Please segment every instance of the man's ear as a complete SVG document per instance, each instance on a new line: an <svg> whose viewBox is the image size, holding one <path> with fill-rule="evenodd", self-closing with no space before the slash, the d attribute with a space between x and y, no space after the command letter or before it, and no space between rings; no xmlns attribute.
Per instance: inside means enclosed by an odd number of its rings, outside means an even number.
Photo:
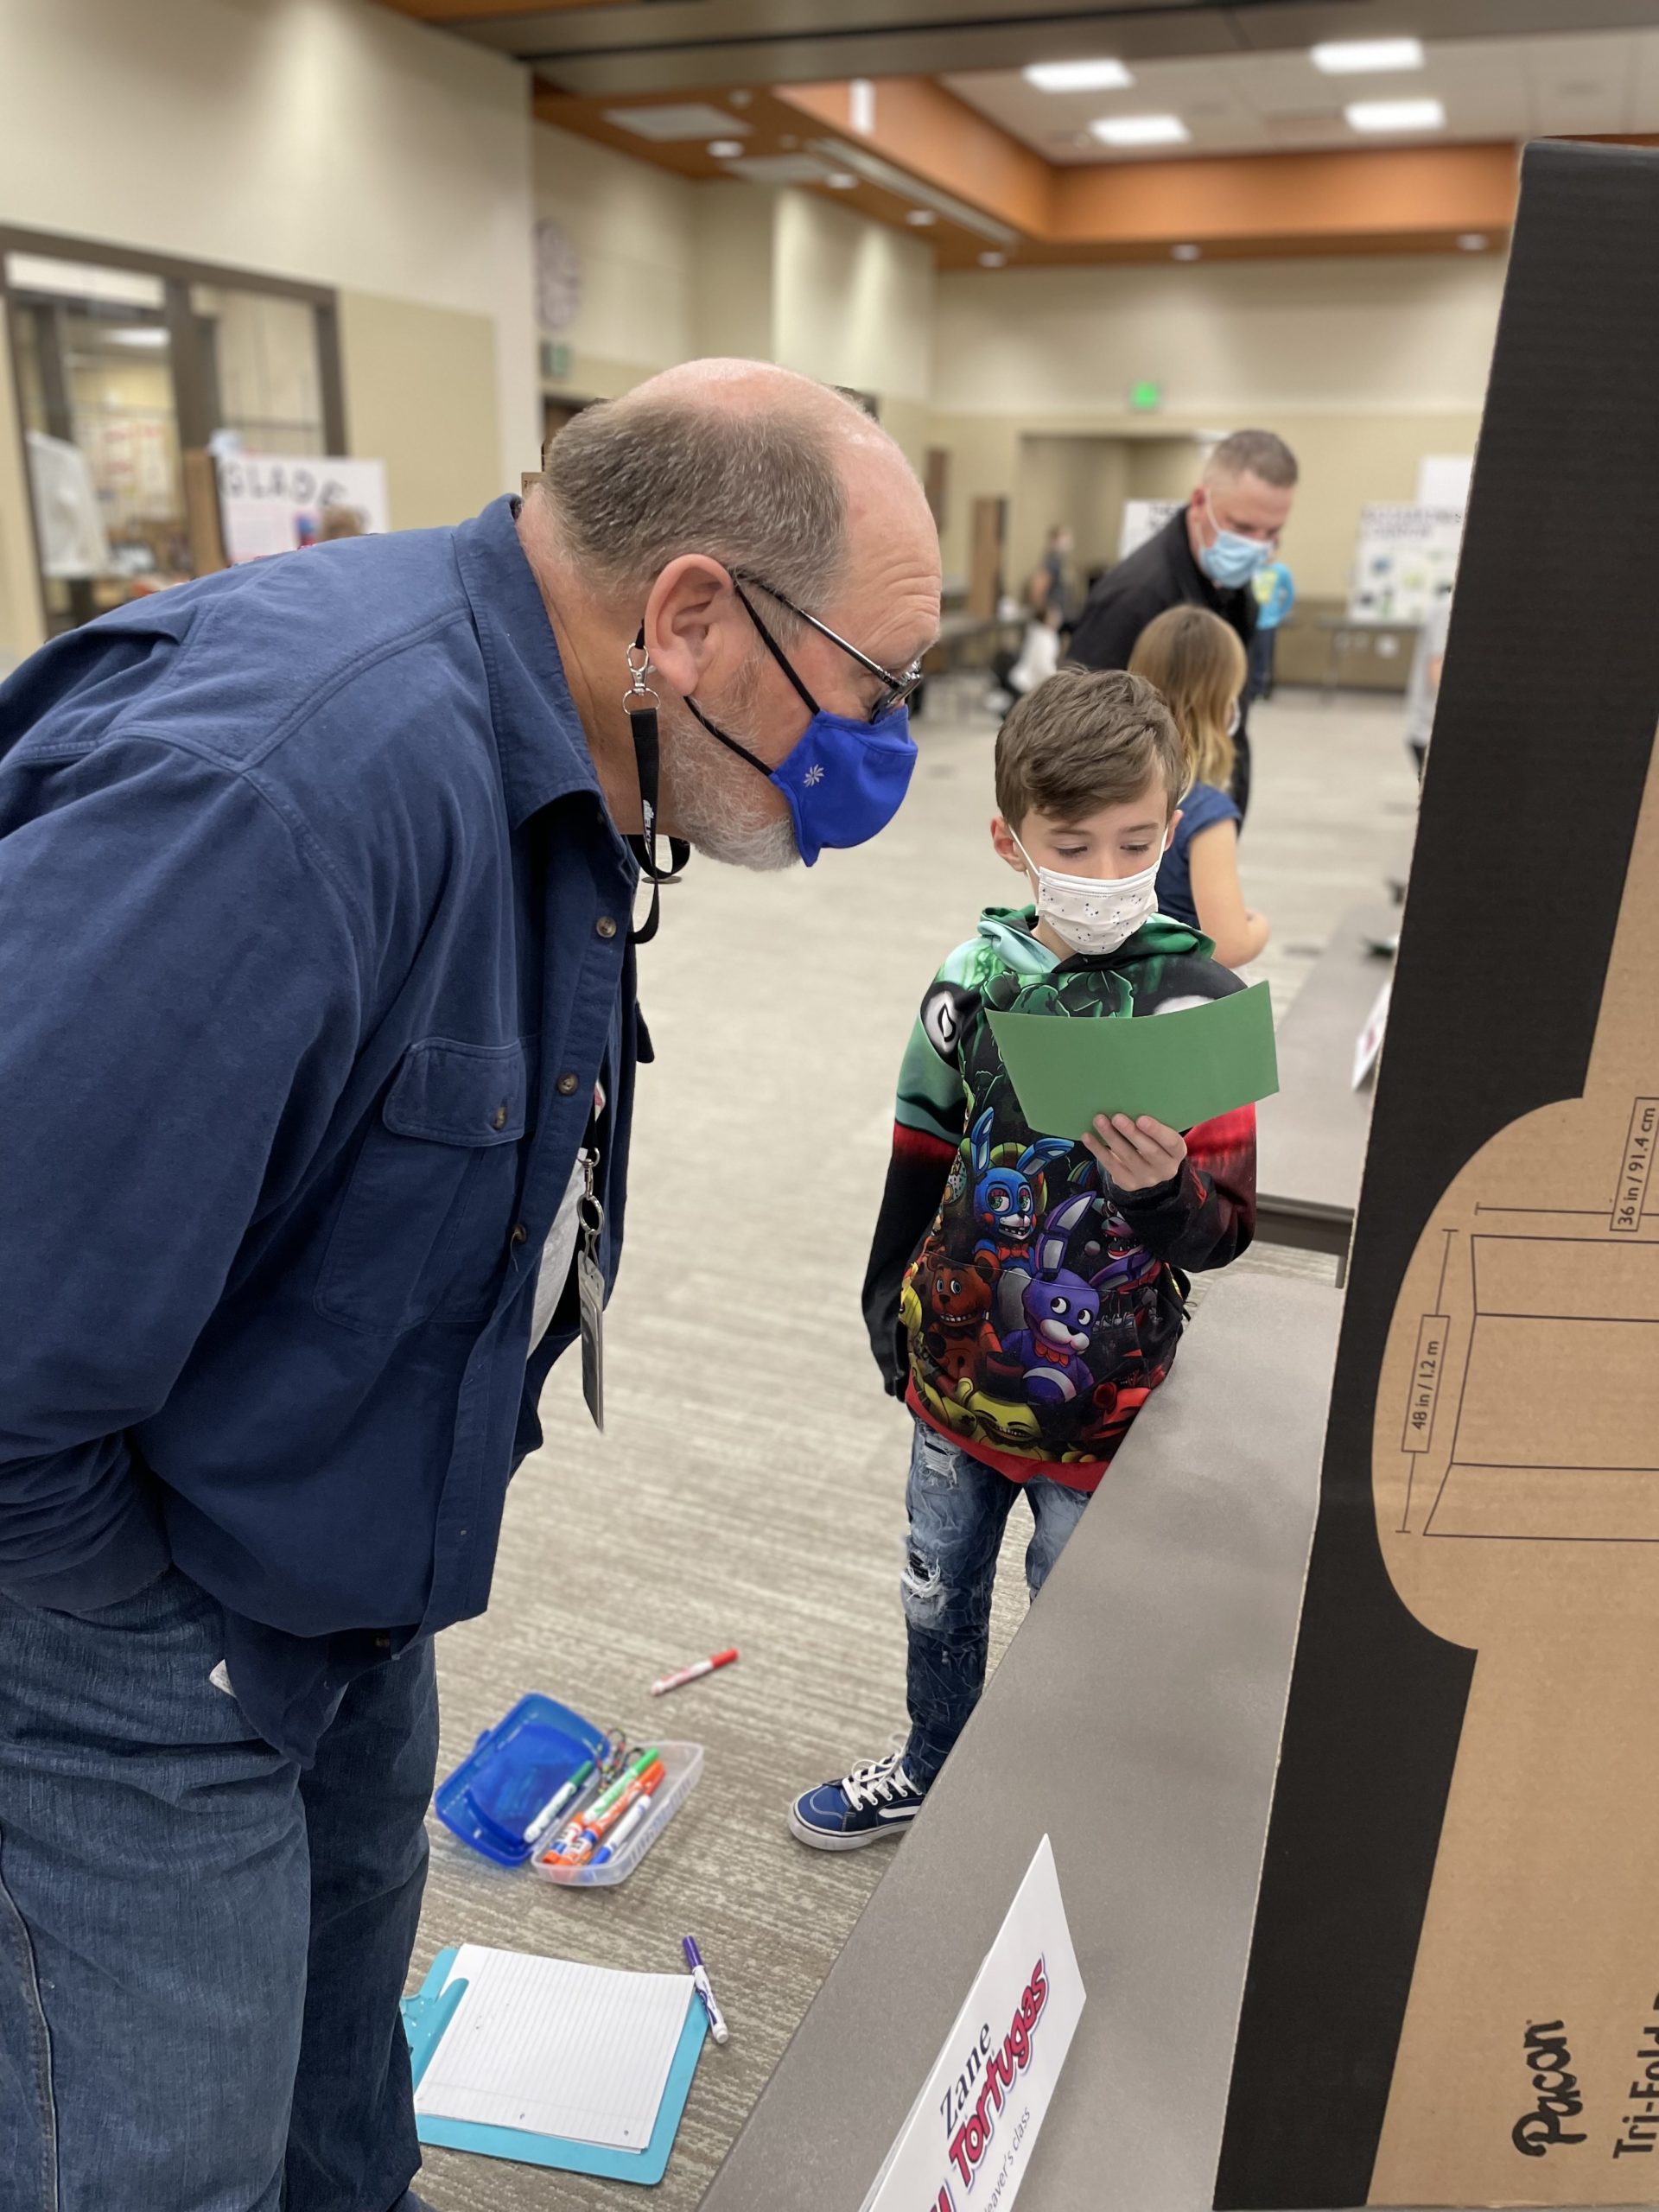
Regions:
<svg viewBox="0 0 1659 2212"><path fill-rule="evenodd" d="M728 571L710 556L684 554L669 563L659 574L647 597L644 621L645 646L655 670L667 686L683 697L718 685L740 664L743 652L736 624L746 621Z"/></svg>

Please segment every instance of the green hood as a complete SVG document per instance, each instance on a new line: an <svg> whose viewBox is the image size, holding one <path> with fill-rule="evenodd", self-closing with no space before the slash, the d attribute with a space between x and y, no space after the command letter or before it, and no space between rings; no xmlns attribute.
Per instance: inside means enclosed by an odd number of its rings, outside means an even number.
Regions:
<svg viewBox="0 0 1659 2212"><path fill-rule="evenodd" d="M1015 908L986 907L978 920L977 935L995 945L1007 966L1018 974L1044 975L1063 963L1033 935L1037 917L1033 906ZM1199 931L1166 916L1154 913L1113 954L1100 956L1071 955L1071 960L1119 968L1148 958L1190 954L1206 958L1213 957L1214 943Z"/></svg>

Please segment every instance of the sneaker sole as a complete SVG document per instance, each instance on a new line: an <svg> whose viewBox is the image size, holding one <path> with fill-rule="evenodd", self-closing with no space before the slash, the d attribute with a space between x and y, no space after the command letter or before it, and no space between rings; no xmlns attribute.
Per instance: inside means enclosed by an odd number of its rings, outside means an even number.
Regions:
<svg viewBox="0 0 1659 2212"><path fill-rule="evenodd" d="M832 1852L851 1851L888 1840L903 1834L913 1821L914 1815L863 1831L836 1834L820 1830L802 1821L792 1804L788 1816L791 1834L809 1847Z"/></svg>

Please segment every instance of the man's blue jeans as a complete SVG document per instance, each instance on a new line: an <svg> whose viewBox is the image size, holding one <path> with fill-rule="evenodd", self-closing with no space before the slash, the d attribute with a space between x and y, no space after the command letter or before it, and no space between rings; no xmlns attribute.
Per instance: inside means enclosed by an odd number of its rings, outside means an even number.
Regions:
<svg viewBox="0 0 1659 2212"><path fill-rule="evenodd" d="M130 1599L82 1618L0 1602L0 2212L384 2212L398 2203L420 2164L398 2005L416 1934L427 1857L423 1825L436 1758L436 1700L430 1640L356 1679L304 1774L255 1734L232 1694L209 1679L223 1657L219 1608L175 1570Z"/></svg>
<svg viewBox="0 0 1659 2212"><path fill-rule="evenodd" d="M1024 1559L1027 1586L1034 1600L1092 1495L1042 1476L1021 1485L965 1453L942 1433L917 1421L906 1498L909 1528L901 1592L908 1633L907 1689L911 1730L904 1757L906 1774L924 1789L935 1778L982 1693L988 1656L992 1597L1000 1546L1012 1505L1023 1491L1036 1524Z"/></svg>

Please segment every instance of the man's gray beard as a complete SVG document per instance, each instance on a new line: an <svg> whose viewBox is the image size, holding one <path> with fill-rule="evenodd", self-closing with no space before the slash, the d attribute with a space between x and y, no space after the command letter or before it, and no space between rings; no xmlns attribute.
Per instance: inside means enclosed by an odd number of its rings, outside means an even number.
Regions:
<svg viewBox="0 0 1659 2212"><path fill-rule="evenodd" d="M661 817L675 835L687 840L696 852L718 861L759 872L776 872L797 864L801 857L790 814L779 819L746 811L738 796L742 781L761 790L760 772L726 753L685 709L664 701L662 712L665 745ZM735 728L731 734L746 746L751 742L748 731Z"/></svg>

